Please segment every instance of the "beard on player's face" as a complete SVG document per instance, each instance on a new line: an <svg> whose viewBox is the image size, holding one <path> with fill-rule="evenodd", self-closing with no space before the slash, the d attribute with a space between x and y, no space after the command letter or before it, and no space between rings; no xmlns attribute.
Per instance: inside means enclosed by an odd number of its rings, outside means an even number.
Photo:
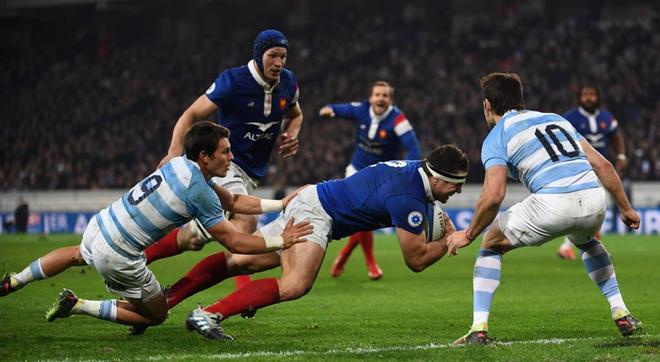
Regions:
<svg viewBox="0 0 660 362"><path fill-rule="evenodd" d="M597 110L599 106L599 101L596 99L590 98L588 99L581 99L579 105L589 113L593 113Z"/></svg>

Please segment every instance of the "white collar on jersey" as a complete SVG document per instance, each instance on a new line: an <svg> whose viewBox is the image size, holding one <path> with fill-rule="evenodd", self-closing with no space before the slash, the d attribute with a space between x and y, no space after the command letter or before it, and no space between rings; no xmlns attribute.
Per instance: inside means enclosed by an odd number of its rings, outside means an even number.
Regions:
<svg viewBox="0 0 660 362"><path fill-rule="evenodd" d="M391 105L380 115L376 115L374 111L373 112L373 108L370 104L369 111L369 113L372 120L375 119L379 122L386 118L393 109L393 106Z"/></svg>
<svg viewBox="0 0 660 362"><path fill-rule="evenodd" d="M420 168L419 166L418 171L420 174L424 187L428 201L434 201L434 200L430 184L428 177L421 166Z"/></svg>
<svg viewBox="0 0 660 362"><path fill-rule="evenodd" d="M585 110L583 107L579 106L578 108L578 112L582 115L587 118L593 117L596 118L600 114L600 110L598 109L592 114Z"/></svg>
<svg viewBox="0 0 660 362"><path fill-rule="evenodd" d="M255 81L262 87L263 87L266 92L272 92L272 91L279 83L279 77L277 81L277 82L272 85L272 86L267 82L263 79L257 68L256 62L253 59L249 61L247 65L250 72Z"/></svg>

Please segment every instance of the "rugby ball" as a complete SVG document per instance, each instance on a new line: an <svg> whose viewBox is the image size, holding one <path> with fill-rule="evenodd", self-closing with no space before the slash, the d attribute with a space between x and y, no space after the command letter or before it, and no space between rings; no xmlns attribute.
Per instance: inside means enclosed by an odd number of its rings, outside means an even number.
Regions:
<svg viewBox="0 0 660 362"><path fill-rule="evenodd" d="M426 213L427 217L425 219L425 229L427 237L427 242L441 239L444 236L446 227L445 223L444 212L439 201L435 201L432 203L427 203L427 208Z"/></svg>

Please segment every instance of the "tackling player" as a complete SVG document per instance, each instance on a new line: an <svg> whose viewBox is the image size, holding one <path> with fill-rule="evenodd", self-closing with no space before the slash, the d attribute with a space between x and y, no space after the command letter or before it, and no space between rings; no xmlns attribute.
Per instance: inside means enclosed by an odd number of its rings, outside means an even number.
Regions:
<svg viewBox="0 0 660 362"><path fill-rule="evenodd" d="M95 215L90 221L79 246L59 248L36 260L19 273L5 273L0 286L0 296L5 296L32 282L52 277L73 266L93 265L104 280L107 290L126 299L97 301L78 298L71 290L65 288L45 317L50 321L76 314L89 315L97 318L140 327L161 324L166 318L168 309L166 299L156 278L146 265L143 250L168 231L189 221L194 217L198 229L202 229L232 252L245 254L266 253L304 241L302 237L312 232L308 221L294 225L292 220L280 234L264 233L262 237L241 233L224 218L220 200L231 210L248 214L259 213L275 200L268 201L245 195L234 195L209 181L213 177L225 177L233 157L228 139L229 131L224 127L208 122L202 122L192 127L184 137L185 155L171 159L112 204ZM279 203L281 209L288 200Z"/></svg>
<svg viewBox="0 0 660 362"><path fill-rule="evenodd" d="M402 145L407 151L406 159L415 160L421 159L421 148L413 128L403 112L393 104L394 88L388 83L384 81L376 81L371 88L371 93L367 101L341 104L330 104L322 108L319 112L320 116L329 118L338 117L354 120L356 124L356 148L350 164L346 168L345 176L348 177L367 166L380 162L397 159ZM351 235L348 242L336 258L331 269L331 276L336 277L341 276L345 264L352 251L359 243L364 253L367 265L368 274L371 279L376 280L382 277L382 272L375 259L373 252L373 231L362 231Z"/></svg>
<svg viewBox="0 0 660 362"><path fill-rule="evenodd" d="M614 153L614 166L621 177L627 164L627 159L623 135L618 126L618 123L611 113L600 108L600 93L597 87L592 84L586 83L581 86L578 92L578 107L564 114L563 117L569 121L573 126L590 144L593 148L609 160L613 159L610 155L610 145ZM558 250L558 254L562 259L575 260L576 256L569 239L565 238ZM624 182L623 185L630 200L630 190L625 188L630 183ZM600 240L600 232L595 237Z"/></svg>
<svg viewBox="0 0 660 362"><path fill-rule="evenodd" d="M506 192L507 175L520 180L531 193L527 198L506 210L485 233L476 261L473 280L473 323L469 332L454 344L486 344L489 340L487 335L489 314L494 293L499 285L503 254L516 248L527 246L539 246L557 237L566 235L579 249L588 275L601 291L610 305L611 315L621 334L625 336L641 331L642 324L630 314L622 298L610 257L602 244L594 236L600 228L605 216L606 194L603 187L609 191L620 210L623 222L631 228L639 228L640 218L627 199L620 180L610 162L592 148L567 120L555 114L525 110L522 84L518 75L510 73L491 73L481 78L480 82L483 93L483 112L488 125L491 129L483 144L481 157L486 171L483 189L476 206L475 214L468 229L454 233L448 237L448 253L455 256L457 249L469 245L496 217Z"/></svg>
<svg viewBox="0 0 660 362"><path fill-rule="evenodd" d="M345 179L326 181L303 189L291 202L279 218L259 230L256 234L270 234L282 232L288 218L299 220L310 220L315 230L307 239L311 242L298 244L281 252L256 256L220 253L209 256L196 265L189 273L173 285L167 294L170 309L186 298L231 276L258 272L282 266L281 278L266 278L253 281L207 308L194 310L187 318L187 326L210 339L230 338L221 330L220 321L243 312L302 297L311 290L324 257L328 242L362 231L394 225L407 266L415 272L420 272L440 259L446 252L446 236L455 231L445 214L446 234L438 240L428 242L426 230L429 223L427 211L437 200L444 203L455 193L460 193L468 171L468 159L462 151L453 145L437 147L425 160L381 162L364 169Z"/></svg>
<svg viewBox="0 0 660 362"><path fill-rule="evenodd" d="M217 122L231 130L230 139L235 157L226 176L214 181L235 194L251 194L265 175L272 150L279 134L279 154L286 159L295 155L298 150L298 135L304 118L298 101L299 90L296 78L290 70L284 68L288 53L289 43L284 34L276 30L265 30L258 34L253 45L253 59L246 65L225 70L210 86L179 118L174 128L170 148L161 165L182 153L183 135L195 121L207 118L217 112ZM181 228L174 231L145 251L148 263L189 250L200 250L205 244L194 236L190 228ZM242 233L253 233L256 229L257 217L234 212L228 218ZM238 288L249 281L249 276L236 280Z"/></svg>

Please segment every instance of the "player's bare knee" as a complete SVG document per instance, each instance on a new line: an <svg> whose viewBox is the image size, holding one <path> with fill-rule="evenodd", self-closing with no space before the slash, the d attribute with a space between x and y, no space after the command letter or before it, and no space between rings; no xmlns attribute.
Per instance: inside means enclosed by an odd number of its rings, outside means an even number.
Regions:
<svg viewBox="0 0 660 362"><path fill-rule="evenodd" d="M167 318L167 313L165 313L165 314L157 316L154 317L150 319L151 326L156 326L161 324L164 323Z"/></svg>
<svg viewBox="0 0 660 362"><path fill-rule="evenodd" d="M202 240L195 236L193 236L190 240L188 245L187 250L197 251L202 249L206 244L206 242Z"/></svg>
<svg viewBox="0 0 660 362"><path fill-rule="evenodd" d="M296 299L300 298L308 293L312 288L312 283L300 282L293 282L289 283L283 283L280 286L280 299L283 301L287 301Z"/></svg>
<svg viewBox="0 0 660 362"><path fill-rule="evenodd" d="M191 250L195 251L200 250L205 246L205 242L195 235L190 230L190 228L183 228L177 236L177 247L181 250Z"/></svg>
<svg viewBox="0 0 660 362"><path fill-rule="evenodd" d="M80 251L80 246L75 246L72 251L72 255L71 259L73 264L81 266L83 265L87 265L87 264L82 255Z"/></svg>

